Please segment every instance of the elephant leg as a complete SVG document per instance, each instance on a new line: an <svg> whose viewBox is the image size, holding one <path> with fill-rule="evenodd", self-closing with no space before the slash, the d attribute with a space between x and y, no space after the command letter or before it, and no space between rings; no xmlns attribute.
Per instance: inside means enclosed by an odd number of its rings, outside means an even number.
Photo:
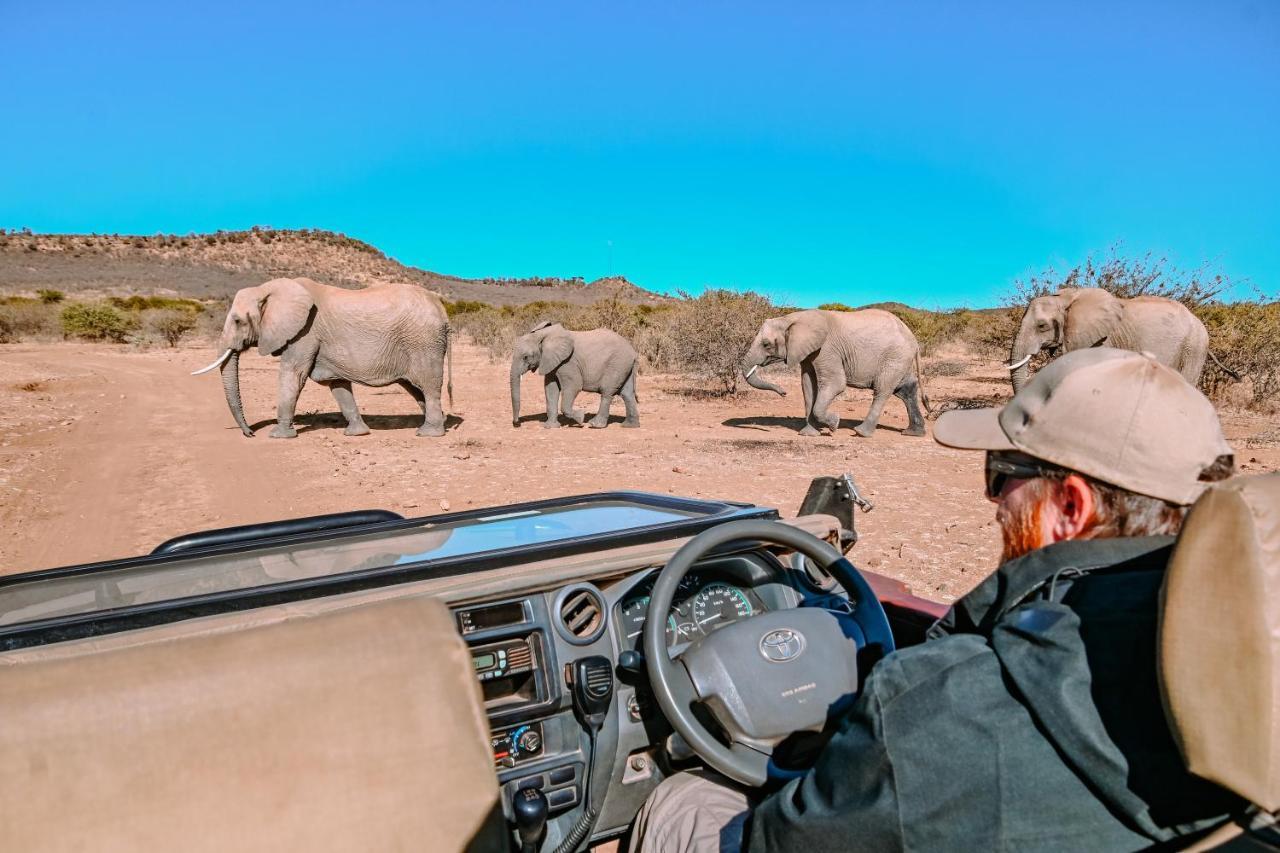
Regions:
<svg viewBox="0 0 1280 853"><path fill-rule="evenodd" d="M306 372L287 369L283 364L278 376L277 423L269 435L274 438L295 438L297 434L292 424L298 398L306 379Z"/></svg>
<svg viewBox="0 0 1280 853"><path fill-rule="evenodd" d="M843 392L845 387L845 378L842 366L824 369L815 365L814 381L815 391L810 424L816 427L826 427L834 433L839 424L839 415L828 409Z"/></svg>
<svg viewBox="0 0 1280 853"><path fill-rule="evenodd" d="M350 381L339 379L326 381L321 383L328 387L336 400L348 425L344 431L347 436L357 436L369 434L369 429L363 420L356 404Z"/></svg>
<svg viewBox="0 0 1280 853"><path fill-rule="evenodd" d="M628 428L634 428L639 426L639 415L635 389L635 374L634 369L624 384L620 392L626 409L626 418L621 426Z"/></svg>
<svg viewBox="0 0 1280 853"><path fill-rule="evenodd" d="M589 427L598 429L607 427L611 403L614 395L606 392L602 390L600 394L600 401L597 414L589 423Z"/></svg>
<svg viewBox="0 0 1280 853"><path fill-rule="evenodd" d="M804 409L804 425L798 433L804 436L817 436L819 432L813 418L813 405L816 392L816 376L812 365L801 365L801 381Z"/></svg>
<svg viewBox="0 0 1280 853"><path fill-rule="evenodd" d="M870 437L874 432L880 416L884 407L892 393L891 391L877 387L874 391L873 399L867 414L861 423L855 428L855 432L862 437Z"/></svg>
<svg viewBox="0 0 1280 853"><path fill-rule="evenodd" d="M909 420L909 425L903 435L912 436L922 436L926 434L924 418L918 400L919 391L918 382L914 377L906 381L895 390L893 394L902 400L906 408Z"/></svg>
<svg viewBox="0 0 1280 853"><path fill-rule="evenodd" d="M558 418L559 412L559 403L561 392L559 381L551 376L545 378L546 419L543 426L548 429L560 427Z"/></svg>
<svg viewBox="0 0 1280 853"><path fill-rule="evenodd" d="M417 435L425 437L437 437L445 434L445 418L439 398L425 392L417 385L408 380L399 380L398 384L412 396L418 403L424 414L424 423L417 431Z"/></svg>
<svg viewBox="0 0 1280 853"><path fill-rule="evenodd" d="M573 377L562 377L560 381L561 393L561 414L580 425L586 420L586 411L581 409L575 409L573 405L582 388L581 380Z"/></svg>

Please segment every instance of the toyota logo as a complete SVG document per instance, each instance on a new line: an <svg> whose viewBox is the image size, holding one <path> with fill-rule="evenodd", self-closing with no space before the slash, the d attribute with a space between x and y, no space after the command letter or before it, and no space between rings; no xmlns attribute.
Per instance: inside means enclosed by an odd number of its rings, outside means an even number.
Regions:
<svg viewBox="0 0 1280 853"><path fill-rule="evenodd" d="M806 645L804 636L797 631L789 629L779 629L768 632L761 640L759 646L762 655L771 662L788 662L797 658L803 653Z"/></svg>

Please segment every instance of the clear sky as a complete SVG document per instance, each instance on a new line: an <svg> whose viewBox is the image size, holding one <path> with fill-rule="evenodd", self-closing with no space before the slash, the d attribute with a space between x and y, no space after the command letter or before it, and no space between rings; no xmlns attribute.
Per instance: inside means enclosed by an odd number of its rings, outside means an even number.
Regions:
<svg viewBox="0 0 1280 853"><path fill-rule="evenodd" d="M1280 289L1280 2L746 3L649 2L163 3L0 0L0 227L70 232L183 233L266 225L332 228L366 240L406 263L462 276L601 275L613 271L653 289L753 288L799 304L897 299L923 306L992 305L1016 277L1052 264L1070 264L1121 240L1127 252L1165 254L1184 267L1206 262L1272 292Z"/></svg>

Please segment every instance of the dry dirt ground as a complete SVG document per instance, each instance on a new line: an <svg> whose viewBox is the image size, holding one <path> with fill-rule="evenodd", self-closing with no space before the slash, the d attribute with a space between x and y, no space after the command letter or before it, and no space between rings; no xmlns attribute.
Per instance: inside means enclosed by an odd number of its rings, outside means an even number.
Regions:
<svg viewBox="0 0 1280 853"><path fill-rule="evenodd" d="M980 457L901 435L906 413L892 400L874 437L860 440L851 431L867 407L869 392L850 391L836 405L843 419L838 434L808 439L796 434L800 401L797 377L782 375L787 398L752 390L732 400L700 397L687 379L643 374L639 384L642 428L622 430L620 402L615 401L615 423L604 431L573 427L545 431L531 416L542 411L541 380L527 375L524 386L526 423L518 430L511 427L505 367L464 342L457 347L454 370L455 398L447 436L418 439L416 405L400 388L355 389L372 434L347 438L330 392L310 383L299 400L298 438L278 441L267 436L274 414L275 360L248 354L241 361L247 418L261 430L255 438L243 438L227 412L217 375L187 376L216 355L206 346L140 351L120 346L55 343L0 345L0 574L140 554L173 535L203 529L362 508L388 508L409 516L600 490L629 489L750 501L794 514L812 476L850 472L877 507L857 519L861 540L852 554L858 564L904 581L923 597L946 602L967 590L994 566L998 551L992 507L981 498ZM1247 474L1280 469L1280 439L1273 419L1250 413L1224 412L1223 423ZM968 358L960 376L930 378L926 387L936 403L949 399L995 399L1008 392L999 366ZM578 405L594 408L595 395L582 395Z"/></svg>

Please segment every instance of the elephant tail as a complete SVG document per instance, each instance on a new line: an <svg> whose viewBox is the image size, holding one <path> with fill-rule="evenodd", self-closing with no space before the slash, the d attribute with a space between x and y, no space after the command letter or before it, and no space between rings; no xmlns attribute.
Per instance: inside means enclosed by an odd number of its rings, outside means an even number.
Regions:
<svg viewBox="0 0 1280 853"><path fill-rule="evenodd" d="M1241 381L1241 377L1240 374L1223 364L1213 352L1211 349L1206 349L1207 354L1217 366L1219 368L1228 375L1235 381Z"/></svg>
<svg viewBox="0 0 1280 853"><path fill-rule="evenodd" d="M447 363L447 376L446 387L448 403L450 410L454 408L453 394L452 371L453 357L453 349L451 341L452 337L452 328L446 325L445 334L445 351Z"/></svg>
<svg viewBox="0 0 1280 853"><path fill-rule="evenodd" d="M925 391L923 373L921 369L919 351L915 355L915 365L917 376L917 384L920 392L921 400L926 411L930 415L934 414L934 410L930 401Z"/></svg>

